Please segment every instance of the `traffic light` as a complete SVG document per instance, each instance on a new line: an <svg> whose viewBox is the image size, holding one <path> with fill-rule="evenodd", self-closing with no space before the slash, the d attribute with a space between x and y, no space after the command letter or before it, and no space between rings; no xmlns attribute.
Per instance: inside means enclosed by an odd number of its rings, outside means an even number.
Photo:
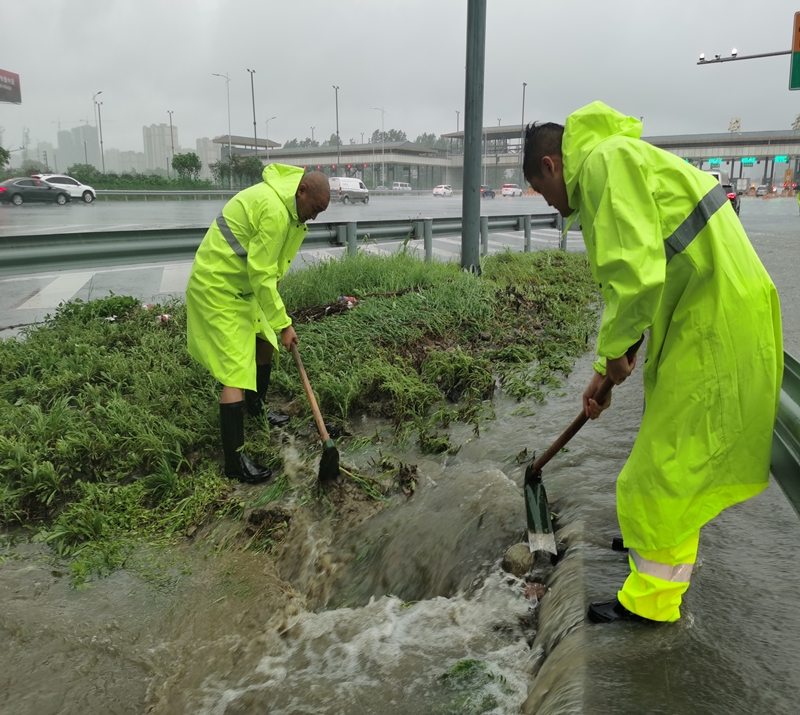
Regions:
<svg viewBox="0 0 800 715"><path fill-rule="evenodd" d="M368 164L364 163L366 164L363 164L363 167L366 168L368 167Z"/></svg>
<svg viewBox="0 0 800 715"><path fill-rule="evenodd" d="M349 168L350 170L351 166L349 163L347 166L348 170Z"/></svg>

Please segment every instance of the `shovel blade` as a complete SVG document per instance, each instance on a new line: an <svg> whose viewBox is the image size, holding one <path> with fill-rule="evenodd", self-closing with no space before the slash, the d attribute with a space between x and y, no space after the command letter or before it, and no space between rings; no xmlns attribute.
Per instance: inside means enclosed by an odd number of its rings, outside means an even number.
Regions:
<svg viewBox="0 0 800 715"><path fill-rule="evenodd" d="M323 482L337 478L340 474L339 463L339 455L333 440L329 439L323 445L323 452L320 461L319 476L319 480Z"/></svg>
<svg viewBox="0 0 800 715"><path fill-rule="evenodd" d="M536 474L532 473L532 465L526 467L524 486L526 514L529 538L529 547L531 552L542 550L555 554L556 548L551 517L545 489L540 473Z"/></svg>

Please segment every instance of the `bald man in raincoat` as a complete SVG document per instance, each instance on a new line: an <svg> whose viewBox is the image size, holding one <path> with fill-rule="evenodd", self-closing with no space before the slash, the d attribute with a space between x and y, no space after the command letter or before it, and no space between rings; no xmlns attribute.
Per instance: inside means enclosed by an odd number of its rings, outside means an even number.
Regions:
<svg viewBox="0 0 800 715"><path fill-rule="evenodd" d="M629 377L637 362L625 355L647 330L648 337L644 369L645 412L631 453L617 481L617 511L631 572L615 599L591 603L588 615L593 622L632 620L667 622L679 619L682 594L688 589L702 527L724 509L760 493L768 484L771 445L783 368L782 336L778 295L717 179L680 159L641 140L641 123L597 101L569 115L565 127L553 123L527 128L523 169L529 184L563 215L579 219L593 275L605 303L598 337L596 370L582 398L586 414L595 419L606 406L592 399L605 374L617 385Z"/></svg>
<svg viewBox="0 0 800 715"><path fill-rule="evenodd" d="M238 193L226 204L207 232L196 254L186 292L188 349L191 355L207 368L223 387L220 402L220 423L226 477L247 482L263 482L271 476L269 468L255 463L244 454L244 410L256 416L263 412L274 352L280 342L287 350L297 343L297 337L278 291L278 281L288 270L307 232L306 222L327 209L331 197L327 176L318 171L306 174L299 168L272 163L263 170L262 182ZM268 413L269 423L280 426L288 422L287 416Z"/></svg>

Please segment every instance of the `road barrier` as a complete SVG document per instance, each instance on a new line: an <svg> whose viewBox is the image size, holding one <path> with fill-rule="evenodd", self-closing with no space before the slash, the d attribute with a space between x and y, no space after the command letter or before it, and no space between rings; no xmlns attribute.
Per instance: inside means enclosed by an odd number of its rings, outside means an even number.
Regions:
<svg viewBox="0 0 800 715"><path fill-rule="evenodd" d="M208 227L188 228L125 230L0 237L0 276L6 276L91 267L192 259ZM377 243L400 239L424 239L426 259L432 259L432 236L437 235L461 235L461 218L424 218L379 221L311 223L304 246L347 246L349 255L356 254L359 239ZM524 251L531 251L531 227L554 227L561 224L556 213L486 217L482 245L486 250L489 232L504 231L524 231Z"/></svg>
<svg viewBox="0 0 800 715"><path fill-rule="evenodd" d="M785 352L784 357L785 365L772 449L771 471L795 510L800 517L800 362Z"/></svg>
<svg viewBox="0 0 800 715"><path fill-rule="evenodd" d="M96 199L103 201L162 201L175 200L179 201L188 200L228 200L241 190L220 189L176 190L111 190L101 189L96 191ZM414 196L431 195L431 190L427 189L404 191L370 189L370 196ZM460 195L461 191L453 191L453 195Z"/></svg>

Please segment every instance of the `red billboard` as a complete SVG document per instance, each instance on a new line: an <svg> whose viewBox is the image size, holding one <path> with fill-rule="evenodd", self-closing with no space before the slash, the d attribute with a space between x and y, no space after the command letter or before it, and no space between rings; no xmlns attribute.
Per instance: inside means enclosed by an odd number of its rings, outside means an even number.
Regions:
<svg viewBox="0 0 800 715"><path fill-rule="evenodd" d="M0 69L0 103L6 103L21 104L21 93L19 75Z"/></svg>

